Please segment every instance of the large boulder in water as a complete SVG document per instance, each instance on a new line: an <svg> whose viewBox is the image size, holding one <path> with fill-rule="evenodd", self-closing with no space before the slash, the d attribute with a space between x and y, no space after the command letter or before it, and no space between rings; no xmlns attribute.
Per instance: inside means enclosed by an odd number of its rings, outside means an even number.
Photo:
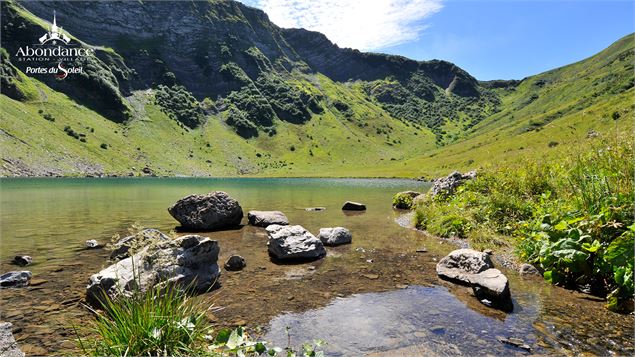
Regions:
<svg viewBox="0 0 635 357"><path fill-rule="evenodd" d="M221 191L217 191L204 195L190 195L179 200L167 210L175 219L181 223L181 227L188 230L192 230L205 231L223 229L239 225L243 217L243 211L238 202L226 193Z"/></svg>
<svg viewBox="0 0 635 357"><path fill-rule="evenodd" d="M278 211L261 211L253 210L248 212L248 223L253 226L267 227L267 226L275 224L280 225L288 225L289 221L287 217L282 212Z"/></svg>
<svg viewBox="0 0 635 357"><path fill-rule="evenodd" d="M437 274L441 277L448 280L457 281L465 283L469 283L469 277L473 275L494 267L489 254L471 249L459 249L453 251L439 261L436 267Z"/></svg>
<svg viewBox="0 0 635 357"><path fill-rule="evenodd" d="M333 246L350 243L352 242L352 236L351 232L347 229L342 227L336 227L334 228L321 228L318 237L324 245Z"/></svg>
<svg viewBox="0 0 635 357"><path fill-rule="evenodd" d="M281 260L314 260L323 257L326 253L323 243L304 228L298 225L287 226L277 225L271 225L266 228L269 237L268 246L269 254L276 259Z"/></svg>
<svg viewBox="0 0 635 357"><path fill-rule="evenodd" d="M449 280L464 285L472 287L475 295L483 304L497 308L506 311L512 311L513 307L508 281L505 275L497 269L495 269L490 257L490 254L470 249L459 249L452 252L440 260L436 267L437 274L443 279Z"/></svg>
<svg viewBox="0 0 635 357"><path fill-rule="evenodd" d="M132 256L118 262L91 276L87 289L87 302L99 307L99 300L106 294L113 299L121 295L129 295L136 290L143 292L157 285L162 286L170 285L183 290L187 289L197 293L205 292L215 285L220 275L220 269L217 263L219 248L218 242L198 235L190 235L148 246Z"/></svg>

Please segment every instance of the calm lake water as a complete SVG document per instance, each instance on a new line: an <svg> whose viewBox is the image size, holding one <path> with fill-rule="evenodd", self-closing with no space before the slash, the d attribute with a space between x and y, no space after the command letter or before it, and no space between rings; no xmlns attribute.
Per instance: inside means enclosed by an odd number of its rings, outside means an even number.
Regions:
<svg viewBox="0 0 635 357"><path fill-rule="evenodd" d="M215 327L245 325L250 328L263 327L265 338L285 347L288 327L293 345L319 338L329 342L325 349L328 355L512 355L526 352L499 343L498 337L518 337L533 347L533 352L545 354L610 353L633 354L633 317L610 313L602 307L602 302L581 294L549 286L540 279L521 280L515 272L502 269L509 277L516 310L509 315L484 307L463 288L438 280L434 269L436 262L455 246L399 225L394 220L405 213L390 208L392 194L405 190L426 191L428 184L407 180L351 179L259 179L119 178L111 179L0 179L0 268L2 272L19 269L9 264L15 254L28 254L34 257L32 287L0 290L0 319L14 324L19 342L25 352L35 354L75 352L73 328L86 325L93 317L80 305L88 277L108 264L106 250L85 251L82 244L90 238L106 244L114 234L124 235L133 224L170 231L177 225L166 209L178 199L189 194L223 190L238 200L246 213L250 209L283 211L293 224L299 224L316 234L321 227L344 226L353 232L353 244L329 249L325 259L306 264L276 265L268 257L264 229L246 226L239 229L201 234L220 241L220 263L233 254L240 254L247 259L247 268L240 272L223 272L221 289L197 298L216 306L217 311L209 316ZM345 200L364 202L369 209L363 213L344 213L339 209ZM306 211L306 207L326 207L325 211L316 212ZM427 247L427 253L416 253L419 247Z"/></svg>

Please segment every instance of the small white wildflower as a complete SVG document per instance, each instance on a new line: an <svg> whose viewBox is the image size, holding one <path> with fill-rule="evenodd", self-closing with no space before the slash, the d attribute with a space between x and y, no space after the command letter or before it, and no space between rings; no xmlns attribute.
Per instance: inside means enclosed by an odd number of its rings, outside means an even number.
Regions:
<svg viewBox="0 0 635 357"><path fill-rule="evenodd" d="M153 338L155 339L159 339L161 335L161 329L155 328L154 328L151 333Z"/></svg>

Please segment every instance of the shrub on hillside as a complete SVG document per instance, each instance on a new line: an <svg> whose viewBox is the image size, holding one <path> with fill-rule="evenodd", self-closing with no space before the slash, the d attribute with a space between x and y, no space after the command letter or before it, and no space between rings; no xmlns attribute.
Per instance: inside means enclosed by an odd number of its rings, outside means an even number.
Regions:
<svg viewBox="0 0 635 357"><path fill-rule="evenodd" d="M204 113L202 108L194 96L183 86L177 85L169 87L160 84L155 91L155 103L170 117L180 123L190 128L195 128L204 122Z"/></svg>

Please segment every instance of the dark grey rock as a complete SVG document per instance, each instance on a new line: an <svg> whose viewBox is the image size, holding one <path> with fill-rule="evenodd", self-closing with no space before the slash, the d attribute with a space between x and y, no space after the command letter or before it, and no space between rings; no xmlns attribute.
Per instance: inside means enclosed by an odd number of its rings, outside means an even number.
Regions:
<svg viewBox="0 0 635 357"><path fill-rule="evenodd" d="M527 275L541 275L540 271L534 266L530 264L525 264L520 265L519 271L520 275L526 276Z"/></svg>
<svg viewBox="0 0 635 357"><path fill-rule="evenodd" d="M266 227L273 224L284 225L288 225L289 223L288 218L282 212L278 211L261 211L253 210L248 212L248 223L253 226Z"/></svg>
<svg viewBox="0 0 635 357"><path fill-rule="evenodd" d="M198 235L190 235L171 240L148 246L132 256L116 263L91 276L87 289L86 297L88 302L99 307L99 299L103 297L104 292L113 298L123 295L129 295L136 289L144 291L157 285L164 286L169 284L181 289L189 289L194 292L201 293L207 291L215 285L220 275L220 269L217 263L219 248L218 242Z"/></svg>
<svg viewBox="0 0 635 357"><path fill-rule="evenodd" d="M323 244L329 246L334 246L338 245L351 243L352 239L352 234L348 229L341 227L336 227L332 228L321 228L318 237Z"/></svg>
<svg viewBox="0 0 635 357"><path fill-rule="evenodd" d="M110 257L111 260L120 260L130 256L129 252L131 248L142 248L149 245L164 241L170 241L169 237L158 230L154 229L145 229L133 235L125 237L121 239L112 245L112 249Z"/></svg>
<svg viewBox="0 0 635 357"><path fill-rule="evenodd" d="M271 225L266 228L269 237L268 246L268 250L271 256L280 260L314 260L323 257L326 253L323 243L304 228L298 225L289 226Z"/></svg>
<svg viewBox="0 0 635 357"><path fill-rule="evenodd" d="M25 255L18 255L17 257L16 255L12 261L13 264L23 267L23 266L27 266L31 264L33 260L31 256Z"/></svg>
<svg viewBox="0 0 635 357"><path fill-rule="evenodd" d="M20 349L13 335L12 330L12 324L8 322L0 322L0 357L24 357L25 355Z"/></svg>
<svg viewBox="0 0 635 357"><path fill-rule="evenodd" d="M29 271L10 271L0 276L0 288L13 287L22 287L27 286L33 274Z"/></svg>
<svg viewBox="0 0 635 357"><path fill-rule="evenodd" d="M246 267L246 263L245 259L241 256L237 255L233 255L228 258L228 259L224 265L224 268L229 271L237 271L241 270Z"/></svg>
<svg viewBox="0 0 635 357"><path fill-rule="evenodd" d="M205 195L190 195L179 200L172 206L168 210L171 215L178 221L184 229L206 231L227 228L239 225L243 217L243 212L241 207L238 202L226 193L221 191L216 191Z"/></svg>
<svg viewBox="0 0 635 357"><path fill-rule="evenodd" d="M342 209L343 210L358 211L364 211L366 210L366 206L364 204L356 202L348 201L346 201L343 206Z"/></svg>

